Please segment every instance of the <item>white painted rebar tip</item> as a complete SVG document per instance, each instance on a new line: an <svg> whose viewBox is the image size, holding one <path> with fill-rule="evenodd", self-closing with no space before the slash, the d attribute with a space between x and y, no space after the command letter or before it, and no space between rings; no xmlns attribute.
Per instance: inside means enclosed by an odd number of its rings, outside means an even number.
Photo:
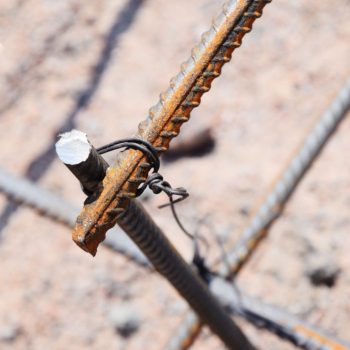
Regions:
<svg viewBox="0 0 350 350"><path fill-rule="evenodd" d="M65 164L74 165L79 164L87 160L91 151L92 147L87 138L87 136L84 132L74 129L69 132L64 133L59 135L60 139L55 146L57 155L61 161Z"/></svg>
<svg viewBox="0 0 350 350"><path fill-rule="evenodd" d="M86 134L77 130L74 130L60 135L60 139L56 144L56 151L60 159L79 181L85 194L90 196L101 189L102 182L106 174L108 164L89 141Z"/></svg>

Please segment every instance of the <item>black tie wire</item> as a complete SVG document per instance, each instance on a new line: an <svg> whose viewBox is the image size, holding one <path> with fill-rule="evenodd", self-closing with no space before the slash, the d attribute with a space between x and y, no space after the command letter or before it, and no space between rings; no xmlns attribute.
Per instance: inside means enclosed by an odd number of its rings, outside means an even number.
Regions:
<svg viewBox="0 0 350 350"><path fill-rule="evenodd" d="M153 170L153 172L142 185L138 188L136 196L140 196L148 186L155 195L163 192L169 197L169 203L160 206L159 208L163 208L167 206L170 206L173 215L178 225L185 235L195 242L196 240L194 235L188 232L181 222L176 212L174 204L186 199L189 195L186 189L182 187L174 188L168 182L164 180L163 176L159 174L160 162L157 152L153 145L145 140L137 138L128 138L115 141L98 148L97 151L100 155L115 150L123 148L126 149L133 149L141 151L148 159ZM174 200L174 196L180 197Z"/></svg>

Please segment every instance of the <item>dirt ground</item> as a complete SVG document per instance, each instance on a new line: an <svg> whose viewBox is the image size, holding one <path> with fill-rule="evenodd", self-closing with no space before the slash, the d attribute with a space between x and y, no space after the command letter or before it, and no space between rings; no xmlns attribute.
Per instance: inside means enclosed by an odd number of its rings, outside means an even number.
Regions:
<svg viewBox="0 0 350 350"><path fill-rule="evenodd" d="M209 28L212 18L220 9L221 1L207 0L176 1L154 0L104 0L87 3L81 0L15 0L0 2L0 165L15 174L24 176L81 207L84 197L78 184L56 158L52 148L58 134L74 127L86 132L96 146L136 133L138 123L146 117L148 108L156 103L160 92L166 89L170 78L174 76L203 31ZM161 173L174 186L184 186L190 193L190 198L178 205L179 216L194 231L200 220L206 219L214 229L201 228L210 241L219 234L233 244L249 222L250 217L309 130L327 107L350 75L350 2L346 0L279 0L271 3L226 67L184 129L191 133L198 127L211 125L216 141L213 151L201 157L186 157L162 164ZM123 349L128 350L161 349L177 326L187 306L163 279L102 247L94 259L71 242L69 229L23 206L16 207L1 194L0 199L0 297L0 349ZM273 226L268 237L239 276L236 284L248 293L287 310L350 343L350 215L350 120L346 119L291 199L282 218ZM150 195L145 205L173 242L188 259L191 254L191 246L174 222L169 210L157 208L167 197ZM306 273L316 259L341 270L333 288L312 285ZM240 323L251 340L261 349L288 350L294 347L244 323ZM127 339L115 330L119 313L132 314L136 330ZM220 342L205 330L192 349L223 349ZM213 259L220 253L215 243L207 259Z"/></svg>

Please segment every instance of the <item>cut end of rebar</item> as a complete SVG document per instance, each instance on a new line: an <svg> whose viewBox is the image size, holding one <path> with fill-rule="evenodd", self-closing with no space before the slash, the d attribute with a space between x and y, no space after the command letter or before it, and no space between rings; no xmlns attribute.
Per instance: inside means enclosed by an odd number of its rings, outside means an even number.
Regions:
<svg viewBox="0 0 350 350"><path fill-rule="evenodd" d="M91 245L87 245L85 242L81 242L75 241L73 238L73 240L78 246L80 248L94 257L96 255L97 251L97 247L96 245L92 247Z"/></svg>
<svg viewBox="0 0 350 350"><path fill-rule="evenodd" d="M55 146L57 155L62 162L69 165L74 165L79 164L87 160L91 151L91 146L89 142L85 133L74 129L69 132L64 133L60 135L60 139Z"/></svg>
<svg viewBox="0 0 350 350"><path fill-rule="evenodd" d="M89 253L93 256L95 256L97 252L98 246L105 240L107 231L115 225L111 221L109 224L105 224L101 225L97 224L91 225L91 222L87 215L80 215L77 219L75 226L72 233L72 239L80 248ZM85 208L84 207L83 212Z"/></svg>
<svg viewBox="0 0 350 350"><path fill-rule="evenodd" d="M96 233L91 235L85 235L85 236L81 234L79 228L76 227L73 232L72 237L73 241L83 250L94 256L96 255L98 246L105 238L105 233L101 235L101 234Z"/></svg>

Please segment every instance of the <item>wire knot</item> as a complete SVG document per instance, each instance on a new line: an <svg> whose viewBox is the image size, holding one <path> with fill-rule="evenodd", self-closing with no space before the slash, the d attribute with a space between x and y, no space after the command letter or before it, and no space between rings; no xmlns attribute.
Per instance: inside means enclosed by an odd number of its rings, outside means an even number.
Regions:
<svg viewBox="0 0 350 350"><path fill-rule="evenodd" d="M169 203L164 205L160 205L160 209L169 205L172 206L176 203L188 197L189 195L185 188L181 187L176 188L172 188L169 182L165 181L162 175L158 173L160 163L157 151L153 145L146 141L142 139L136 138L129 138L115 141L99 148L97 150L99 154L103 154L117 149L123 148L127 149L130 148L135 149L140 151L146 155L153 169L153 172L141 186L137 191L136 196L140 196L145 190L148 186L154 194L158 194L164 192L169 198ZM181 197L174 201L172 196L176 196Z"/></svg>
<svg viewBox="0 0 350 350"><path fill-rule="evenodd" d="M170 186L166 186L169 184L163 180L163 176L161 174L157 173L152 173L147 180L148 186L152 191L154 194L158 194L162 192L162 191L166 192L169 187L171 188Z"/></svg>
<svg viewBox="0 0 350 350"><path fill-rule="evenodd" d="M153 172L147 179L143 185L140 189L138 189L137 195L142 194L146 187L149 187L151 191L155 194L160 194L158 193L164 192L168 196L170 201L174 204L188 197L189 195L186 189L182 187L172 188L169 182L165 181L162 175L157 172ZM174 201L171 196L178 196L181 197ZM171 204L170 203L160 206L160 209Z"/></svg>

